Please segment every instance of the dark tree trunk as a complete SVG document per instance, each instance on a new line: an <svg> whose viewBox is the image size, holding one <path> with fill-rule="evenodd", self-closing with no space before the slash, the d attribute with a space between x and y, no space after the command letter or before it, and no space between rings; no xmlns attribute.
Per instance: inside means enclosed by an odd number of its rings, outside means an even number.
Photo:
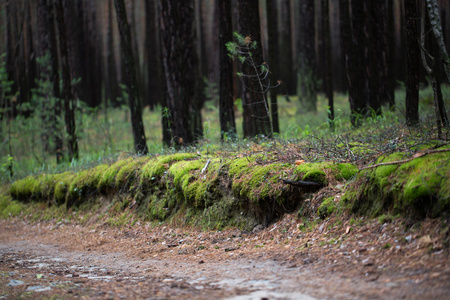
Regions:
<svg viewBox="0 0 450 300"><path fill-rule="evenodd" d="M270 117L266 108L267 104L264 95L260 87L260 82L257 80L252 80L244 76L242 79L243 82L242 87L243 125L244 137L253 137L262 134L268 137L272 136L272 130ZM258 1L248 0L238 0L239 18L239 22L240 34L246 37L250 37L252 41L257 41L256 48L251 50L254 63L258 66L263 63L260 26L259 7ZM254 68L248 64L242 64L242 73L248 75L255 74Z"/></svg>
<svg viewBox="0 0 450 300"><path fill-rule="evenodd" d="M58 71L59 70L56 37L56 29L54 25L54 14L53 5L48 3L48 0L39 0L37 4L37 9L38 31L40 38L40 56L44 56L47 52L49 53L51 69L50 74L50 79L52 86L54 101L54 105L53 110L55 114L51 114L51 135L55 145L56 160L59 165L63 160L63 141L60 130L58 118L61 114L61 104L60 81Z"/></svg>
<svg viewBox="0 0 450 300"><path fill-rule="evenodd" d="M106 85L105 90L106 105L108 105L107 101L111 101L113 106L117 106L117 99L120 95L118 87L119 87L118 82L116 64L114 52L114 45L113 22L113 15L112 0L108 0L108 17L106 41L106 69L107 71L105 75L105 81Z"/></svg>
<svg viewBox="0 0 450 300"><path fill-rule="evenodd" d="M299 33L298 51L297 86L297 93L303 108L306 111L317 111L317 81L316 68L315 47L314 0L305 0L300 2L299 20L300 24Z"/></svg>
<svg viewBox="0 0 450 300"><path fill-rule="evenodd" d="M417 9L417 4L415 0L404 0L407 43L407 70L406 95L405 103L406 109L406 122L408 126L416 126L419 122L419 115L418 111L419 97L419 73L420 53L419 38L418 25L419 15Z"/></svg>
<svg viewBox="0 0 450 300"><path fill-rule="evenodd" d="M349 8L349 0L339 0L339 8L341 20L340 21L340 27L342 39L343 50L345 57L349 94L349 98L351 113L351 122L354 127L360 125L360 121L359 116L365 113L366 109L363 92L365 88L364 83L364 73L361 60L364 54L360 47L356 47L353 42L352 27ZM363 26L362 23L356 26Z"/></svg>
<svg viewBox="0 0 450 300"><path fill-rule="evenodd" d="M131 35L126 12L124 0L114 0L115 6L121 41L122 56L125 63L125 70L127 78L127 87L129 106L131 113L131 119L134 142L134 147L137 154L148 154L148 149L146 144L146 140L142 116L142 111L141 104L138 98L138 90L135 67L135 62L132 47Z"/></svg>
<svg viewBox="0 0 450 300"><path fill-rule="evenodd" d="M387 34L388 48L387 57L388 71L387 78L388 76L387 83L387 94L391 110L395 109L395 87L396 83L395 76L395 65L394 61L395 53L395 29L394 22L395 18L394 13L394 5L393 1L387 1Z"/></svg>
<svg viewBox="0 0 450 300"><path fill-rule="evenodd" d="M144 59L147 67L146 72L146 81L145 85L146 89L145 98L146 98L145 103L150 106L150 109L154 109L155 106L162 103L161 96L162 98L162 82L161 78L162 74L162 69L160 57L158 33L156 18L156 0L145 1L146 20L146 30Z"/></svg>
<svg viewBox="0 0 450 300"><path fill-rule="evenodd" d="M277 4L277 0L267 0L266 4L267 14L268 41L268 62L270 67L272 79L278 79L279 75L278 68L279 64L278 60L279 54L278 31ZM279 124L278 113L277 92L276 88L272 88L269 92L270 92L270 101L272 124L273 128L273 132L280 133Z"/></svg>
<svg viewBox="0 0 450 300"><path fill-rule="evenodd" d="M70 37L67 41L67 45L70 49L69 54L71 69L71 78L81 78L81 82L73 87L74 98L79 98L87 103L91 102L92 92L96 87L92 85L94 70L93 71L94 62L90 58L94 53L95 50L86 43L86 38L87 40L84 18L87 13L83 11L82 1L77 1L63 0L65 15L64 15L66 26L67 36ZM91 34L95 34L93 31Z"/></svg>
<svg viewBox="0 0 450 300"><path fill-rule="evenodd" d="M56 15L59 33L60 56L61 60L61 71L63 83L63 95L64 99L66 131L68 135L68 158L70 162L73 159L78 159L79 155L78 148L78 144L76 135L75 112L75 103L73 97L71 83L71 74L69 61L69 57L66 34L66 28L64 20L64 12L62 4L62 0L55 1Z"/></svg>
<svg viewBox="0 0 450 300"><path fill-rule="evenodd" d="M328 100L328 119L330 124L330 128L334 131L334 97L333 90L332 67L331 44L330 28L329 13L330 15L329 6L329 0L322 0L322 22L323 20L322 29L322 34L324 54L323 56L325 69L324 72L324 88L325 94Z"/></svg>
<svg viewBox="0 0 450 300"><path fill-rule="evenodd" d="M279 47L279 76L283 83L282 91L288 95L292 95L296 94L296 83L295 65L293 62L293 48L291 24L291 9L292 9L290 0L280 0L280 17L278 31L279 39L278 37Z"/></svg>
<svg viewBox="0 0 450 300"><path fill-rule="evenodd" d="M225 44L232 40L232 29L231 6L231 0L218 0L219 16L219 55L220 65L219 108L221 132L221 139L223 140L225 134L232 139L237 138L234 110L233 83L233 69L232 62L228 55Z"/></svg>
<svg viewBox="0 0 450 300"><path fill-rule="evenodd" d="M372 56L375 62L374 73L371 73L371 80L374 80L377 84L374 91L375 97L374 96L375 102L370 106L377 111L377 114L381 114L381 105L391 103L390 98L388 84L388 75L390 66L388 64L388 56L389 52L387 34L387 27L388 17L386 0L372 0L370 13L373 21L372 38L373 36L372 42L369 47L373 49Z"/></svg>
<svg viewBox="0 0 450 300"><path fill-rule="evenodd" d="M195 138L195 130L198 130L198 119L201 119L200 110L195 101L197 87L198 73L198 64L195 40L194 15L193 1L161 0L158 1L160 37L165 79L167 107L169 111L165 114L168 118L171 135L171 141L178 146L185 144L189 145L193 143Z"/></svg>

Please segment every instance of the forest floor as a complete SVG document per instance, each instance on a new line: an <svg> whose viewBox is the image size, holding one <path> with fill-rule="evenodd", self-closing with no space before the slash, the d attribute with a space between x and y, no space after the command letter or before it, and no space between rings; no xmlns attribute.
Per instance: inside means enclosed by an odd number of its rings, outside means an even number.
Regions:
<svg viewBox="0 0 450 300"><path fill-rule="evenodd" d="M419 223L411 223L405 219L396 218L385 224L376 219L347 219L343 216L327 219L317 224L305 224L293 213L266 228L258 227L252 232L230 229L222 231L207 231L141 222L126 227L118 228L93 220L81 225L67 220L42 222L33 222L17 218L0 221L0 299L67 299L78 298L101 299L129 299L133 298L164 299L186 298L199 299L447 299L450 292L450 264L448 242L448 220L425 220Z"/></svg>

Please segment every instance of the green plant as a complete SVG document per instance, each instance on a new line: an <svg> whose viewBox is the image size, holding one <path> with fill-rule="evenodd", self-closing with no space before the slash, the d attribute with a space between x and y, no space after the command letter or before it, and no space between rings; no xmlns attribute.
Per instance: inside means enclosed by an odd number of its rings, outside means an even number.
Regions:
<svg viewBox="0 0 450 300"><path fill-rule="evenodd" d="M266 97L266 93L272 88L274 88L280 85L280 81L278 81L276 85L271 85L270 81L268 77L270 72L269 69L269 65L265 62L259 64L254 61L252 51L256 49L258 43L249 36L244 36L234 31L234 36L238 42L229 41L226 45L229 56L233 59L237 58L242 65L249 65L253 71L252 73L246 74L242 72L237 73L243 84L245 85L244 77L252 81L256 81L259 85L258 93L260 93L266 110L267 116L271 115ZM270 117L269 119L271 136L273 136L273 125Z"/></svg>

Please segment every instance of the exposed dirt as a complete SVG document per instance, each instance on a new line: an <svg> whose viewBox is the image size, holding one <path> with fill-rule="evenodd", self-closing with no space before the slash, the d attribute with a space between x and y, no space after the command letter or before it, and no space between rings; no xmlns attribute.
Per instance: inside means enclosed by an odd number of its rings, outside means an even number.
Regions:
<svg viewBox="0 0 450 300"><path fill-rule="evenodd" d="M403 219L381 224L377 220L344 220L330 219L307 230L299 230L300 219L288 214L284 219L264 229L258 227L251 233L231 229L220 232L203 231L187 228L171 228L148 223L116 228L97 223L81 225L67 221L34 223L16 219L0 222L0 299L34 298L88 298L92 299L127 298L169 299L176 298L208 299L215 298L254 299L447 299L450 289L450 264L448 246L444 246L448 233L448 224L441 220L427 220L409 228Z"/></svg>

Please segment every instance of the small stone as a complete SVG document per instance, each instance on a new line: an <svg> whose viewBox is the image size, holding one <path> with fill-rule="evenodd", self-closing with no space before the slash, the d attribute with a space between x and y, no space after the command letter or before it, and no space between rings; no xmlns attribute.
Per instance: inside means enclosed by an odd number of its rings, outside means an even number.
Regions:
<svg viewBox="0 0 450 300"><path fill-rule="evenodd" d="M11 286L16 286L24 284L24 282L20 280L10 280L10 282L6 285Z"/></svg>
<svg viewBox="0 0 450 300"><path fill-rule="evenodd" d="M363 265L366 266L370 266L374 265L374 262L368 258L367 258L363 260L362 261Z"/></svg>

